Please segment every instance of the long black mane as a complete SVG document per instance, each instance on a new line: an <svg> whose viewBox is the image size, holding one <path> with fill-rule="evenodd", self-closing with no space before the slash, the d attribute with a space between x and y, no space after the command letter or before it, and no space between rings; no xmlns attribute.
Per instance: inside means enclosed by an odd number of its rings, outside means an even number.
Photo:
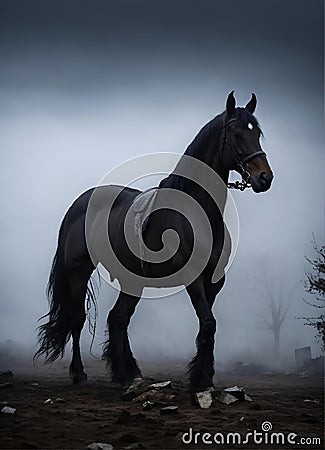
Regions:
<svg viewBox="0 0 325 450"><path fill-rule="evenodd" d="M205 125L201 129L190 144L188 146L184 154L188 156L196 158L204 161L204 152L209 144L210 140L214 137L216 144L216 152L217 148L220 134L222 131L224 120L224 112L211 120ZM161 188L171 187L182 190L185 190L189 181L188 179L175 174L173 172L161 181L158 187ZM178 164L180 164L182 160L182 156L181 158Z"/></svg>
<svg viewBox="0 0 325 450"><path fill-rule="evenodd" d="M262 131L255 116L250 113L247 109L238 107L236 108L232 117L226 117L226 111L216 116L205 125L201 129L190 144L188 146L184 154L188 156L193 157L206 162L205 157L206 150L209 146L213 138L215 145L216 152L221 150L222 141L221 136L223 132L226 121L229 120L234 119L239 122L242 126L247 127L249 123L250 123L259 130L260 135L263 135ZM193 184L191 181L172 172L172 173L161 181L158 187L163 188L171 187L185 191L189 184ZM181 164L182 158L181 156L178 164Z"/></svg>

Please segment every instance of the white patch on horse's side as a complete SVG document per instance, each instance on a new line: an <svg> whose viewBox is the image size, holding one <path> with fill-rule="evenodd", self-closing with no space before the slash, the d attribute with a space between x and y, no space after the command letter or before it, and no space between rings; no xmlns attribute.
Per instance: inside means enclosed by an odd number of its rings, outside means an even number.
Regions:
<svg viewBox="0 0 325 450"><path fill-rule="evenodd" d="M248 123L248 127L251 131L253 129L253 125L250 123Z"/></svg>
<svg viewBox="0 0 325 450"><path fill-rule="evenodd" d="M151 213L153 206L158 190L157 188L149 188L139 194L135 197L131 206L133 209L135 214L134 223L134 231L139 243L140 255L143 260L145 256L145 249L143 244L142 233L144 230L144 224L145 220Z"/></svg>

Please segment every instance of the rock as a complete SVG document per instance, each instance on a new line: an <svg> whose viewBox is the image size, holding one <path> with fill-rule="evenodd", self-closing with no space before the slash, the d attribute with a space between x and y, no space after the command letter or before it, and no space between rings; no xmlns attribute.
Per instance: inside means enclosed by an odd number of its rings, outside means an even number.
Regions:
<svg viewBox="0 0 325 450"><path fill-rule="evenodd" d="M228 393L232 395L238 399L238 400L243 401L245 400L245 393L244 389L238 387L238 386L235 386L231 387L224 389L224 392Z"/></svg>
<svg viewBox="0 0 325 450"><path fill-rule="evenodd" d="M53 400L50 398L49 398L42 403L46 404L53 404Z"/></svg>
<svg viewBox="0 0 325 450"><path fill-rule="evenodd" d="M153 389L153 390L148 391L134 398L132 401L138 403L144 403L148 401L154 403L170 403L174 401L176 397L176 395L172 394L168 394L164 392Z"/></svg>
<svg viewBox="0 0 325 450"><path fill-rule="evenodd" d="M164 382L154 383L149 386L149 387L154 389L159 390L163 389L167 387L171 387L171 381L166 381Z"/></svg>
<svg viewBox="0 0 325 450"><path fill-rule="evenodd" d="M152 383L153 379L139 379L134 381L134 382L126 391L122 393L122 400L128 401L139 397L149 391L150 395L154 395L153 392L162 390L166 388L171 388L171 381L167 381L155 383ZM142 398L138 400L143 402L147 401L152 401L150 398L146 399ZM160 399L159 401L164 401Z"/></svg>
<svg viewBox="0 0 325 450"><path fill-rule="evenodd" d="M212 392L210 391L202 391L204 392L199 392L192 395L192 403L197 406L198 406L203 409L207 409L211 406L213 401Z"/></svg>
<svg viewBox="0 0 325 450"><path fill-rule="evenodd" d="M239 400L238 399L233 395L224 391L219 391L219 392L216 398L219 402L224 404L229 405Z"/></svg>
<svg viewBox="0 0 325 450"><path fill-rule="evenodd" d="M241 401L247 401L252 402L252 399L248 396L243 388L239 388L238 386L231 386L233 387L226 388L217 392L216 399L220 402L228 405L238 400Z"/></svg>
<svg viewBox="0 0 325 450"><path fill-rule="evenodd" d="M122 400L127 401L133 400L136 397L142 394L148 390L150 385L151 383L152 385L152 380L148 380L142 379L138 378L140 379L136 379L133 383L127 390L123 392L121 396Z"/></svg>
<svg viewBox="0 0 325 450"><path fill-rule="evenodd" d="M304 401L303 399L304 403L313 403L318 404L321 402L317 399L304 399Z"/></svg>
<svg viewBox="0 0 325 450"><path fill-rule="evenodd" d="M0 384L0 389L14 388L13 387L13 383L9 382L5 382L5 383Z"/></svg>
<svg viewBox="0 0 325 450"><path fill-rule="evenodd" d="M168 406L161 409L160 410L160 414L163 415L175 414L178 413L178 406Z"/></svg>
<svg viewBox="0 0 325 450"><path fill-rule="evenodd" d="M30 386L34 388L39 387L39 383L35 382L33 384L32 382Z"/></svg>
<svg viewBox="0 0 325 450"><path fill-rule="evenodd" d="M143 403L143 410L150 410L154 407L155 403L150 401L147 401Z"/></svg>
<svg viewBox="0 0 325 450"><path fill-rule="evenodd" d="M61 398L60 399L59 397L55 399L55 402L58 403L66 403L65 399Z"/></svg>
<svg viewBox="0 0 325 450"><path fill-rule="evenodd" d="M14 414L16 412L16 408L12 408L7 406L5 406L1 409L1 413L6 414Z"/></svg>
<svg viewBox="0 0 325 450"><path fill-rule="evenodd" d="M92 450L114 450L112 445L107 443L92 443L87 446L87 449Z"/></svg>

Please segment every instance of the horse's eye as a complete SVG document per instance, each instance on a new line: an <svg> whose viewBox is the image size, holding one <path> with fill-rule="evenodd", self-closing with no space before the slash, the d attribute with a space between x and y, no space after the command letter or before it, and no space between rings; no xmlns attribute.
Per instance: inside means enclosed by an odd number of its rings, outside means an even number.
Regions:
<svg viewBox="0 0 325 450"><path fill-rule="evenodd" d="M253 129L253 125L250 123L248 123L248 127L251 131Z"/></svg>

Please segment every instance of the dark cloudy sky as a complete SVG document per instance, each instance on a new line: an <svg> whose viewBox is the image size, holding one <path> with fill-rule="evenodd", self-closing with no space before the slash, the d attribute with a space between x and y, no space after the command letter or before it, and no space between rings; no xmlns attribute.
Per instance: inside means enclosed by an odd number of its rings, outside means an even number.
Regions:
<svg viewBox="0 0 325 450"><path fill-rule="evenodd" d="M303 290L300 281L304 276L304 254L312 256L310 242L313 232L320 243L323 238L323 21L323 1L259 0L150 1L146 0L33 1L0 0L0 133L2 206L0 239L2 259L0 264L1 310L0 342L9 338L34 345L36 318L47 311L44 289L56 243L57 229L67 207L78 194L96 183L117 163L144 153L161 151L182 152L203 124L223 110L227 94L234 88L239 105L245 104L253 91L258 97L257 115L265 134L264 146L275 174L273 190L259 196L249 192L234 194L239 213L241 229L239 251L226 285L215 310L219 319L220 357L251 348L258 341L267 344L271 336L254 325L253 312L261 308L264 287L256 284L254 277L283 286L284 297L292 299L285 338L288 351L296 346L313 345L314 352L319 351L312 332L294 317L303 314L315 314L302 303ZM150 355L159 354L168 355L171 348L177 356L193 351L196 320L188 300L181 295L156 305L144 300L131 327L136 352ZM115 293L104 287L99 306L105 313L113 301ZM181 316L183 320L182 328L177 321Z"/></svg>

